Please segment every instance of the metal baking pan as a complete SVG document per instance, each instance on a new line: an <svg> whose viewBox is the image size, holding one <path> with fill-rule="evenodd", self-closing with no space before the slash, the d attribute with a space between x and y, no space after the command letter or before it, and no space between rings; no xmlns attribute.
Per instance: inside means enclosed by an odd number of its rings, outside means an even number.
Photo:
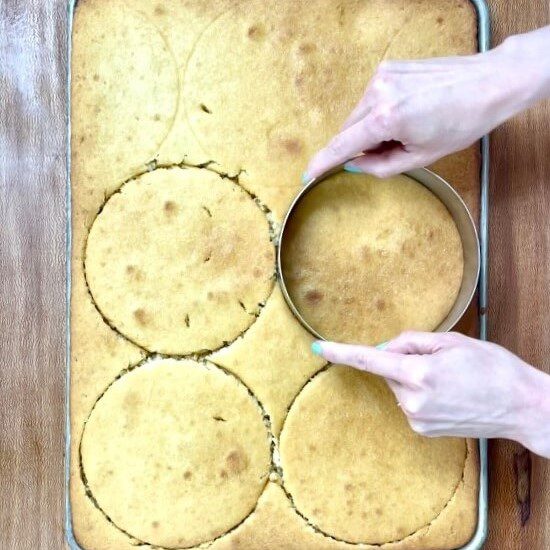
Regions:
<svg viewBox="0 0 550 550"><path fill-rule="evenodd" d="M70 466L71 444L70 407L70 315L71 280L71 147L70 139L71 125L70 121L72 34L74 10L78 0L69 0L68 5L67 60L67 133L69 137L67 151L66 224L66 380L65 407L65 528L68 545L72 550L83 550L75 539L72 524L70 493ZM487 337L488 245L489 173L489 138L485 135L480 141L481 153L479 237L480 245L480 270L478 294L479 318L479 338L485 341ZM479 439L479 458L480 464L479 479L478 520L475 532L471 540L458 550L480 550L483 546L488 532L488 469L487 440ZM476 10L478 23L478 48L481 53L490 49L490 15L486 0L470 0Z"/></svg>

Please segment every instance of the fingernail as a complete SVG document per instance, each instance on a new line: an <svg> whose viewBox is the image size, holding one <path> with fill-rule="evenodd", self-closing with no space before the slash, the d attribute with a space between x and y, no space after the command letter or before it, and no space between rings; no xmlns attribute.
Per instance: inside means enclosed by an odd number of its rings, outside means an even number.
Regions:
<svg viewBox="0 0 550 550"><path fill-rule="evenodd" d="M387 347L388 343L389 342L384 342L377 345L376 348L377 349L382 351L383 350Z"/></svg>
<svg viewBox="0 0 550 550"><path fill-rule="evenodd" d="M304 172L301 177L302 184L305 185L308 183L311 178L310 178L306 172Z"/></svg>
<svg viewBox="0 0 550 550"><path fill-rule="evenodd" d="M348 172L357 174L362 173L363 173L361 169L354 165L349 163L345 163L347 164L344 164L344 170Z"/></svg>
<svg viewBox="0 0 550 550"><path fill-rule="evenodd" d="M322 348L319 342L313 342L311 345L311 351L316 355L322 355Z"/></svg>

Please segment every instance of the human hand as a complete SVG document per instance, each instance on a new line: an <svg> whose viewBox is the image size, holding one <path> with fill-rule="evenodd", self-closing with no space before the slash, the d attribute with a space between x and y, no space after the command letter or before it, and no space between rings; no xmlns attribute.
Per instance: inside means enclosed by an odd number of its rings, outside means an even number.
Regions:
<svg viewBox="0 0 550 550"><path fill-rule="evenodd" d="M304 175L304 181L318 176L333 167L347 161L346 168L353 172L365 172L384 177L428 165L444 156L467 147L488 132L550 92L548 85L550 78L550 63L545 61L550 43L550 27L531 33L510 38L497 48L487 53L467 56L408 61L386 61L381 63L359 103L345 122L339 134L333 137L329 144L313 157Z"/></svg>
<svg viewBox="0 0 550 550"><path fill-rule="evenodd" d="M348 365L385 377L399 404L414 430L425 436L454 436L484 438L502 437L518 441L538 454L550 457L550 377L527 364L507 350L495 344L476 340L457 333L436 333L406 332L390 342L381 350L372 347L323 342L316 342L313 348L330 362Z"/></svg>

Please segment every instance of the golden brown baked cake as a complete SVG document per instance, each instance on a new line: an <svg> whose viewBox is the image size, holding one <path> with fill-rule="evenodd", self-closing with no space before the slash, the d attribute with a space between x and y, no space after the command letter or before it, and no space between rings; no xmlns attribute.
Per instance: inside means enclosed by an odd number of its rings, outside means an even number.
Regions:
<svg viewBox="0 0 550 550"><path fill-rule="evenodd" d="M254 322L259 309L271 292L274 282L274 248L271 242L268 221L259 206L239 185L208 170L175 167L154 170L126 183L108 199L90 229L85 250L85 274L92 298L109 323L130 340L149 351L180 355L213 350L236 338Z"/></svg>
<svg viewBox="0 0 550 550"><path fill-rule="evenodd" d="M178 547L193 546L217 537L241 522L254 508L266 482L270 469L270 441L260 406L237 379L210 364L157 358L126 373L111 384L95 404L86 422L81 444L81 462L82 474L99 507L121 529L157 546Z"/></svg>
<svg viewBox="0 0 550 550"><path fill-rule="evenodd" d="M320 183L304 196L293 213L285 232L285 242L282 266L286 285L293 302L309 324L326 339L351 343L375 344L389 340L404 330L433 330L444 320L454 303L461 284L463 271L463 251L459 233L451 215L441 201L425 187L411 178L401 175L385 179L342 172Z"/></svg>
<svg viewBox="0 0 550 550"><path fill-rule="evenodd" d="M274 280L274 244L278 226L300 184L300 176L311 154L335 132L355 104L379 60L471 53L476 49L475 13L467 0L280 0L276 2L255 0L80 0L76 6L72 39L71 168L72 211L70 420L71 424L70 500L73 531L84 550L129 550L137 548L208 548L213 550L404 549L452 549L471 538L477 515L477 454L475 442L456 439L427 440L413 434L382 380L325 363L310 352L311 336L293 319ZM436 169L456 186L475 216L477 209L479 163L475 147L437 162Z"/></svg>

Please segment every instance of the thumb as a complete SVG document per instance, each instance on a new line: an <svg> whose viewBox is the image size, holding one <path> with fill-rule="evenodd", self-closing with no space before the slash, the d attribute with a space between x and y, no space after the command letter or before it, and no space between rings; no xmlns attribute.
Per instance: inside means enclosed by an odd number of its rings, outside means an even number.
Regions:
<svg viewBox="0 0 550 550"><path fill-rule="evenodd" d="M362 172L372 174L381 178L389 177L412 169L421 167L424 164L419 160L418 156L406 150L402 147L394 147L380 152L366 152L362 155L346 163L345 170L352 172Z"/></svg>
<svg viewBox="0 0 550 550"><path fill-rule="evenodd" d="M385 351L395 353L421 355L433 354L448 346L448 340L450 335L446 333L418 332L412 331L407 331L402 333L394 339L388 342L384 348Z"/></svg>

